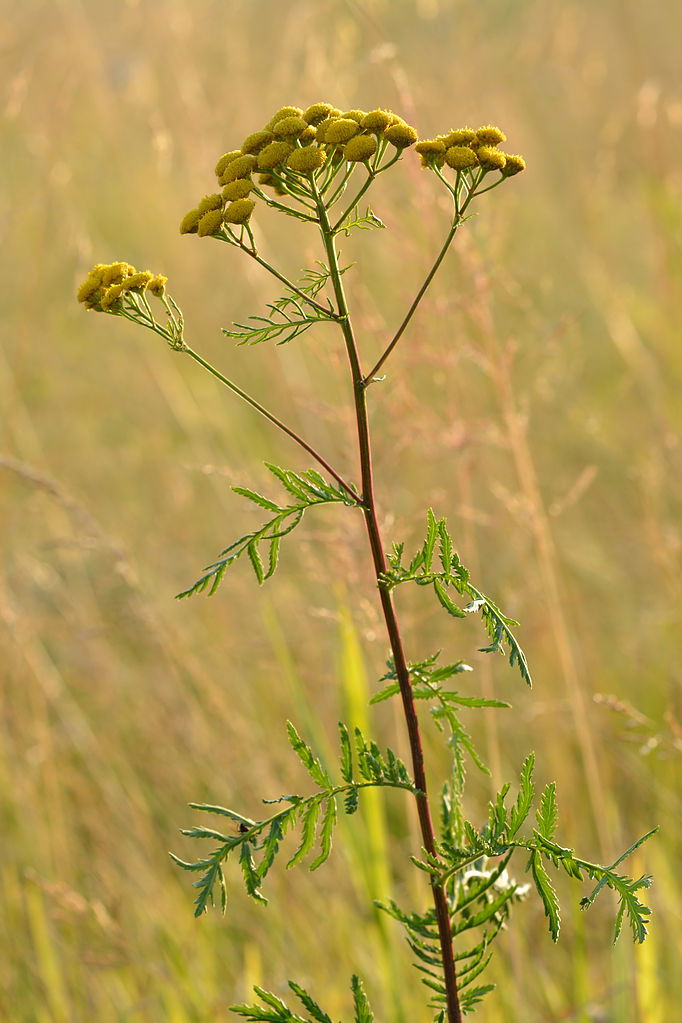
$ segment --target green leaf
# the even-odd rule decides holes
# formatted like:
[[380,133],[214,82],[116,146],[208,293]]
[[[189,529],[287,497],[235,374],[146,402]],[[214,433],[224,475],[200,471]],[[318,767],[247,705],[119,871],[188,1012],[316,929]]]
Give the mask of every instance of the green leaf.
[[529,865],[535,886],[542,901],[549,924],[550,933],[554,942],[558,940],[560,928],[560,915],[557,897],[545,868],[539,850],[532,850]]
[[259,584],[263,583],[265,579],[265,573],[258,549],[257,542],[254,538],[247,546],[247,553],[257,578]]
[[231,490],[235,493],[244,497],[261,507],[275,513],[281,513],[284,509],[272,501],[259,494],[254,491],[244,487],[236,486],[232,486]]
[[445,586],[440,579],[435,579],[433,583],[434,589],[437,597],[442,606],[454,617],[462,618],[466,617],[465,612],[455,604],[447,593]]
[[320,853],[310,865],[310,871],[318,869],[328,858],[331,852],[332,846],[332,837],[337,818],[336,807],[336,800],[334,796],[329,796],[326,803],[325,812],[322,824],[320,844]]
[[304,988],[290,980],[288,983],[290,988],[298,997],[313,1019],[318,1023],[332,1023],[331,1019],[328,1015],[310,995]]
[[353,975],[351,982],[354,1004],[354,1023],[373,1023],[374,1015],[371,1009],[362,983],[357,975]]
[[311,849],[315,841],[318,816],[322,801],[322,797],[313,800],[309,803],[303,812],[302,817],[303,822],[301,839],[298,847],[287,864],[287,868],[292,867],[300,862]]
[[546,785],[541,796],[540,805],[536,812],[536,819],[540,834],[545,838],[551,840],[553,837],[556,829],[558,818],[558,808],[556,798],[556,782],[552,781]]
[[520,780],[520,789],[516,803],[511,812],[510,824],[508,838],[514,837],[526,819],[530,811],[532,805],[534,794],[533,772],[534,772],[535,757],[534,753],[530,753],[524,762]]
[[292,723],[287,720],[287,731],[290,744],[296,753],[312,779],[320,788],[327,790],[333,788],[333,782],[319,760],[315,758],[311,749],[300,736]]
[[244,842],[241,846],[240,851],[239,860],[247,893],[257,901],[266,904],[268,900],[263,896],[259,890],[260,877],[254,861],[251,849],[248,843]]
[[433,557],[436,541],[438,537],[438,525],[433,510],[429,508],[427,512],[427,534],[423,548],[423,564],[425,572],[430,572],[432,567]]
[[344,781],[351,783],[353,782],[353,770],[352,749],[350,737],[347,726],[343,722],[339,722],[340,746],[340,759],[341,775]]

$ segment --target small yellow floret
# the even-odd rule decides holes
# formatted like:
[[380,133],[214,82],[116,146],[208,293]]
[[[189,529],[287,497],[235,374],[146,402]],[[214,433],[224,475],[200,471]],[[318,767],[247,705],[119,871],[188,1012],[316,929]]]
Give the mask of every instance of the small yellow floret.
[[263,149],[267,144],[273,140],[273,132],[264,129],[248,135],[242,144],[241,152],[244,154],[251,154],[255,155]]
[[503,171],[503,176],[508,177],[513,176],[525,170],[526,168],[526,163],[524,158],[519,155],[504,154],[506,161]]
[[193,233],[197,232],[198,223],[202,215],[196,208],[187,212],[182,219],[179,230],[181,234]]
[[334,113],[339,113],[333,106],[327,103],[316,103],[308,107],[302,114],[303,119],[310,125],[316,125]]
[[496,126],[487,125],[476,130],[476,139],[481,145],[488,146],[495,146],[502,142],[506,141],[506,135]]
[[358,122],[349,118],[338,118],[331,122],[326,129],[324,136],[324,141],[329,144],[345,143],[355,136],[360,130]]
[[326,158],[324,151],[316,146],[307,146],[309,147],[295,149],[290,154],[287,160],[287,167],[297,172],[304,173],[311,173],[323,166]]
[[480,146],[476,151],[479,163],[486,170],[504,170],[506,162],[506,158],[504,154],[498,150],[488,146]]
[[240,149],[223,154],[217,162],[215,169],[215,173],[218,178],[221,177],[229,163],[242,156]]
[[145,290],[154,277],[154,274],[149,271],[137,271],[125,279],[119,286],[124,290]]
[[247,197],[250,193],[254,186],[252,179],[238,179],[224,186],[222,193],[223,200],[231,201]]
[[298,136],[298,141],[303,145],[308,145],[317,139],[317,131],[315,127],[310,125]]
[[165,286],[168,280],[167,276],[157,274],[149,284],[148,291],[157,297],[162,297],[165,291]]
[[200,237],[209,236],[215,234],[222,224],[223,214],[221,209],[210,211],[204,214],[199,221],[197,232]]
[[230,203],[225,212],[224,217],[224,222],[228,224],[243,224],[249,219],[255,207],[255,202],[247,198],[243,198]]
[[445,153],[446,147],[440,139],[434,140],[422,140],[416,143],[415,149],[419,154],[427,156],[434,155],[441,155]]
[[418,134],[413,127],[404,122],[400,121],[389,126],[384,133],[384,138],[398,149],[404,149],[414,144],[418,139]]
[[101,286],[101,282],[99,278],[99,274],[94,270],[92,270],[78,288],[77,295],[77,300],[81,303],[86,303],[98,290]]
[[102,268],[99,275],[101,284],[105,286],[121,283],[127,275],[136,271],[127,262],[118,262],[106,266]]
[[330,125],[336,120],[337,120],[339,115],[330,115],[317,124],[316,131],[317,141],[323,143],[327,141],[326,136],[326,132]]
[[297,137],[309,127],[306,121],[301,116],[291,116],[282,119],[273,127],[273,134],[278,138],[288,138]]
[[287,106],[279,109],[273,116],[269,122],[265,125],[265,129],[272,131],[274,127],[278,122],[287,117],[294,116],[300,117],[302,114],[302,109],[297,107]]
[[381,109],[377,109],[366,114],[361,122],[361,128],[375,132],[382,132],[394,122],[395,116],[392,112]]
[[257,157],[250,155],[241,155],[238,159],[230,162],[219,179],[220,184],[224,185],[234,180],[247,177],[251,172],[256,164]]
[[202,215],[207,212],[218,209],[223,205],[222,196],[216,192],[215,194],[207,195],[202,198],[197,206],[197,210],[200,215]]
[[365,111],[355,109],[353,110],[347,111],[342,114],[342,118],[354,120],[359,125],[361,125],[363,120],[367,115],[367,112]]
[[465,146],[472,142],[476,137],[476,132],[472,129],[466,127],[461,129],[453,130],[446,134],[438,137],[446,145],[446,149],[455,146]]
[[258,177],[258,183],[261,185],[271,186],[275,184],[275,179],[272,174],[265,173],[261,173]]
[[344,148],[343,153],[345,160],[352,162],[361,162],[367,160],[373,156],[377,149],[377,141],[373,135],[358,135],[348,141]]
[[124,283],[117,283],[108,288],[101,298],[100,303],[99,303],[102,310],[106,311],[110,310],[117,301],[120,300],[122,294],[128,289]]
[[258,170],[265,171],[270,170],[285,162],[293,147],[289,142],[283,141],[271,142],[263,151],[258,154],[257,161]]
[[445,162],[452,168],[456,170],[464,170],[475,166],[479,163],[477,156],[472,150],[465,146],[452,146],[446,150],[445,158]]

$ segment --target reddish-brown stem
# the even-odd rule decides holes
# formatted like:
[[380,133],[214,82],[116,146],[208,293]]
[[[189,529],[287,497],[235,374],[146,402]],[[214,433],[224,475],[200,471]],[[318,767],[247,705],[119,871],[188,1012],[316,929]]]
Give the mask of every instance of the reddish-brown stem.
[[[363,375],[339,269],[333,234],[322,199],[318,195],[318,212],[339,314],[339,323],[343,333],[352,376],[362,483],[362,494],[364,514],[381,604],[394,661],[408,733],[416,791],[415,795],[423,846],[430,856],[436,857],[436,845],[428,795],[423,748],[408,666],[392,596],[380,582],[387,568],[375,502],[369,427],[366,398],[366,383]],[[431,886],[439,935],[446,995],[448,1023],[463,1023],[459,1000],[449,910],[444,886],[432,878]]]

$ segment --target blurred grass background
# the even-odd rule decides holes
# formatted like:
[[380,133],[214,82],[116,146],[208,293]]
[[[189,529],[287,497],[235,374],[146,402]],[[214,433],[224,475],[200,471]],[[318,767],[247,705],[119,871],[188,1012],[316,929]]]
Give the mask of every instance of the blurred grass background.
[[[580,915],[577,889],[562,882],[563,934],[554,948],[537,901],[518,908],[515,928],[500,940],[494,993],[478,1014],[482,1022],[662,1023],[679,1017],[680,845],[680,388],[682,92],[678,63],[682,8],[665,0],[505,0],[294,0],[286,5],[232,0],[2,2],[0,107],[3,337],[0,352],[0,651],[2,678],[0,921],[0,1014],[20,1023],[215,1021],[259,981],[281,993],[288,975],[309,987],[333,1016],[348,1015],[350,973],[363,974],[380,1020],[429,1019],[398,928],[375,916],[370,899],[389,894],[417,906],[425,893],[405,859],[418,846],[414,821],[399,797],[371,803],[363,817],[344,823],[333,858],[319,874],[273,872],[267,910],[249,903],[233,878],[228,918],[192,919],[190,883],[169,862],[166,851],[191,852],[177,830],[193,821],[188,800],[215,800],[257,815],[258,801],[305,785],[285,744],[285,716],[331,756],[338,715],[361,720],[386,656],[359,523],[347,511],[322,511],[285,550],[278,578],[259,592],[246,566],[236,569],[213,599],[172,600],[253,517],[228,484],[266,485],[262,459],[304,469],[300,453],[189,362],[123,322],[85,314],[73,300],[75,285],[93,262],[122,259],[166,273],[187,318],[189,342],[303,431],[346,471],[355,471],[349,397],[338,340],[322,330],[284,348],[234,349],[218,328],[260,310],[278,294],[264,274],[229,250],[177,234],[179,217],[212,186],[214,161],[285,103],[394,108],[428,136],[461,124],[499,123],[530,169],[480,205],[372,396],[378,488],[386,538],[419,542],[426,505],[444,515],[478,583],[518,619],[537,685],[529,694],[504,662],[473,653],[482,639],[475,622],[451,623],[419,593],[399,595],[411,657],[439,649],[475,664],[472,686],[514,702],[515,710],[471,721],[495,777],[471,777],[470,810],[481,814],[493,785],[516,772],[528,748],[537,750],[540,783],[556,776],[566,842],[607,862],[654,823],[663,828],[630,867],[655,874],[653,932],[644,947],[610,946],[611,905]],[[373,207],[391,229],[344,242],[343,257],[360,261],[347,279],[367,362],[380,352],[447,230],[444,196],[408,155],[374,194]],[[256,222],[263,251],[293,274],[321,255],[310,231],[260,212]],[[397,708],[382,703],[370,720],[378,738],[404,744]],[[390,852],[390,870],[369,867],[366,843]],[[430,768],[434,784],[446,765],[434,741]]]

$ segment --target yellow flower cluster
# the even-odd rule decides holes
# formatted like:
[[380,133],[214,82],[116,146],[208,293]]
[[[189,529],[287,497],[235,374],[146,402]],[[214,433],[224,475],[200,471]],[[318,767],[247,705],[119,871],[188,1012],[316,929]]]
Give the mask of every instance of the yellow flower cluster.
[[445,164],[457,171],[468,171],[480,168],[485,172],[499,169],[503,177],[510,177],[523,171],[526,166],[523,157],[502,152],[497,146],[507,140],[505,135],[497,126],[487,125],[474,130],[469,128],[456,129],[432,139],[418,141],[414,149],[420,154],[422,166],[430,168],[440,168]]
[[[294,181],[296,175],[312,175],[329,164],[366,162],[374,156],[381,145],[391,144],[398,152],[414,144],[418,132],[392,111],[378,109],[373,111],[353,110],[343,112],[329,103],[314,103],[306,109],[290,106],[280,107],[263,128],[248,135],[239,149],[225,153],[217,162],[215,172],[222,191],[206,196],[182,218],[180,233],[214,237],[226,225],[245,225],[256,207],[250,193],[259,186],[272,186],[277,194],[285,194],[287,178]],[[257,184],[252,178],[258,172]]]
[[125,294],[130,292],[139,293],[146,291],[160,298],[164,295],[167,276],[155,275],[149,271],[139,271],[127,262],[116,262],[111,264],[96,264],[88,274],[78,289],[76,298],[88,309],[99,311],[116,312]]

